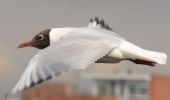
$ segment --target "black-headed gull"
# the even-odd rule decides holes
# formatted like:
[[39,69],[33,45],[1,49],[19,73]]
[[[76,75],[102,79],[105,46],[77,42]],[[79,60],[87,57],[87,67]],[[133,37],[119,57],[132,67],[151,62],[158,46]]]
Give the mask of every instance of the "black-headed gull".
[[45,30],[36,35],[31,41],[22,44],[17,47],[21,48],[31,46],[39,49],[43,49],[36,54],[31,60],[28,65],[22,76],[14,88],[11,93],[16,93],[22,91],[27,88],[29,88],[51,78],[51,77],[60,75],[61,73],[76,69],[84,69],[94,63],[117,63],[124,60],[128,60],[138,64],[153,66],[156,64],[166,64],[167,55],[163,53],[145,50],[136,45],[129,42],[122,37],[118,34],[112,31],[112,29],[102,20],[97,19],[99,18],[95,18],[90,20],[88,27],[83,27],[75,28],[71,27],[63,28],[53,28]]

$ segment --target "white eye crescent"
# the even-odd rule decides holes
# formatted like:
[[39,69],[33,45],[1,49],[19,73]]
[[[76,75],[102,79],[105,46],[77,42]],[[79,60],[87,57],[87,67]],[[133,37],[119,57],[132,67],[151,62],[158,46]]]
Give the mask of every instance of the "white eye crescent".
[[43,40],[44,38],[44,36],[42,35],[38,35],[40,38],[41,36],[40,40]]

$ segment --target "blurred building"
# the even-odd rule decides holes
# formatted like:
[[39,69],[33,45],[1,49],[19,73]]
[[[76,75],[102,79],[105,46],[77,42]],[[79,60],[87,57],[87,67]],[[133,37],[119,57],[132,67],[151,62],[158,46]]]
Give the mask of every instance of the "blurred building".
[[75,94],[74,87],[74,85],[70,84],[52,83],[43,83],[43,84],[37,87],[30,89],[29,89],[24,92],[23,91],[22,98],[24,100],[50,100],[47,98],[51,98],[55,96],[71,96]]
[[37,87],[28,90],[23,93],[22,98],[24,100],[170,100],[170,94],[169,96],[170,90],[170,77],[162,76],[156,75],[158,76],[154,76],[147,74],[138,74],[134,73],[129,70],[125,72],[110,74],[111,73],[106,74],[92,73],[85,72],[87,73],[81,73],[77,79],[77,82],[73,83],[54,83],[56,82],[50,83],[44,83],[41,85]]
[[115,97],[111,96],[107,97],[109,96],[83,96],[76,94],[75,90],[75,86],[72,84],[58,83],[60,84],[56,83],[45,83],[43,84],[38,87],[27,90],[22,94],[22,100],[119,100]]
[[109,74],[93,74],[87,73],[82,76],[82,77],[86,79],[93,80],[93,87],[89,92],[95,96],[115,96],[119,98],[119,100],[149,100],[149,93],[151,78],[151,76],[147,74],[136,74],[129,72],[125,73]]
[[152,100],[170,100],[170,77],[166,76],[161,76],[157,75],[152,77],[151,86],[151,97],[150,95],[151,99]]

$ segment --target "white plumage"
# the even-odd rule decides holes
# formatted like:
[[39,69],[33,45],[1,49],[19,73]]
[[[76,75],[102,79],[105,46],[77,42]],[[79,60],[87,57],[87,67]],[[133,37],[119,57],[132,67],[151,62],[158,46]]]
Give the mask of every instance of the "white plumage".
[[166,64],[167,55],[163,53],[157,52],[146,50],[143,49],[127,41],[123,41],[120,45],[118,49],[119,49],[120,52],[121,50],[124,59],[133,59],[131,60],[139,59],[148,61],[153,62],[159,64]]
[[[49,34],[50,36],[50,46],[39,52],[32,58],[27,67],[21,78],[16,85],[12,91],[12,93],[20,92],[26,88],[28,88],[41,82],[42,81],[50,79],[53,76],[57,76],[64,72],[65,72],[76,69],[84,69],[94,63],[98,61],[100,64],[100,62],[109,63],[115,63],[114,59],[115,60],[119,62],[123,60],[132,60],[140,59],[141,61],[145,61],[160,64],[166,64],[167,55],[163,53],[156,52],[145,50],[127,41],[119,35],[116,33],[109,30],[104,29],[106,25],[100,26],[96,24],[92,23],[89,27],[77,28],[52,28]],[[99,28],[102,27],[104,28]]]

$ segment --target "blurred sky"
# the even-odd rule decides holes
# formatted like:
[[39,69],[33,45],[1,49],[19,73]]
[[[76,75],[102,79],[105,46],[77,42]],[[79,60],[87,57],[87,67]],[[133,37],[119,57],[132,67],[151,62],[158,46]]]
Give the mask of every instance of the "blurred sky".
[[[10,90],[18,80],[22,72],[25,68],[31,58],[38,50],[34,48],[16,49],[17,45],[30,39],[36,34],[42,30],[47,28],[56,27],[77,27],[86,26],[90,18],[96,16],[105,19],[108,24],[115,30],[128,40],[146,49],[157,51],[166,52],[169,56],[170,52],[169,40],[170,34],[170,0],[59,0],[0,0],[0,81],[0,95],[2,95],[6,92]],[[138,72],[162,74],[166,75],[170,75],[170,68],[169,64],[165,66],[159,66],[152,68],[146,66],[136,65],[130,62],[123,62],[118,66],[122,69],[128,67]],[[101,69],[107,69],[103,64],[94,66],[102,66]]]

